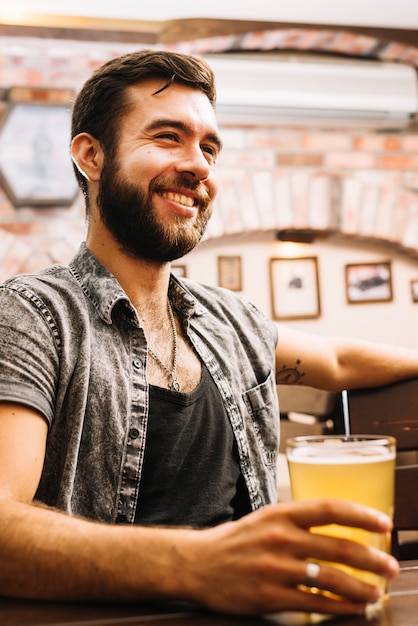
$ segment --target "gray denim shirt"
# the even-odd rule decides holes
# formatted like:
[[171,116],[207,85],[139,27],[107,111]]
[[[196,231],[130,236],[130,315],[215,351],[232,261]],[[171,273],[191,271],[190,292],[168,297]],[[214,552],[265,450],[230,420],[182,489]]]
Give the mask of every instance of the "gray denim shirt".
[[[22,403],[39,411],[49,423],[47,451],[36,499],[70,513],[107,522],[133,523],[138,498],[148,419],[147,346],[145,336],[135,310],[119,283],[83,245],[68,267],[55,266],[34,274],[17,276],[0,286],[0,400]],[[170,282],[170,296],[188,337],[218,387],[236,439],[242,473],[245,479],[253,510],[277,500],[276,474],[279,428],[279,414],[274,372],[274,356],[277,339],[276,326],[259,311],[234,293],[172,276]]]

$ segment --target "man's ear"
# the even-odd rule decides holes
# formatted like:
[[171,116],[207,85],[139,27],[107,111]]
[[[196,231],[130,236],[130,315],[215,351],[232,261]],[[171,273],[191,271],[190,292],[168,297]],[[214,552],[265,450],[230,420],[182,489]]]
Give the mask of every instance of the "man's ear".
[[88,180],[94,182],[99,181],[103,163],[103,151],[100,142],[88,133],[83,132],[75,136],[71,145],[71,157],[75,165],[81,174]]

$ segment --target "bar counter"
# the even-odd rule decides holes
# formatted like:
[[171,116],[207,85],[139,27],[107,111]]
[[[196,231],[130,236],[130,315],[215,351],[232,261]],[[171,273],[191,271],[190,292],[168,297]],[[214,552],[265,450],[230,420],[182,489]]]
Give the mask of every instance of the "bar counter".
[[[318,623],[317,619],[312,621],[302,615],[289,613],[257,618],[232,617],[209,613],[187,605],[143,604],[118,605],[114,604],[75,604],[44,602],[0,598],[0,626],[156,626],[160,623],[169,626],[298,626],[304,624]],[[418,626],[418,561],[406,561],[401,564],[401,572],[392,584],[390,596],[382,612],[372,619],[360,616],[339,617],[320,622],[327,626]]]

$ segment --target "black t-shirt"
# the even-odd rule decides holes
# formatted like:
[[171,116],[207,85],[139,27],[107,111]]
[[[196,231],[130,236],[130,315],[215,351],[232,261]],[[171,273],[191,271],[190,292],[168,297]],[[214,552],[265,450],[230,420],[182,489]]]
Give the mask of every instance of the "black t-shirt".
[[150,406],[146,445],[135,523],[146,525],[181,525],[197,527],[212,526],[241,517],[250,511],[248,492],[241,474],[234,435],[217,388],[205,366],[202,364],[202,376],[199,386],[190,393],[173,392],[159,387],[150,386]]

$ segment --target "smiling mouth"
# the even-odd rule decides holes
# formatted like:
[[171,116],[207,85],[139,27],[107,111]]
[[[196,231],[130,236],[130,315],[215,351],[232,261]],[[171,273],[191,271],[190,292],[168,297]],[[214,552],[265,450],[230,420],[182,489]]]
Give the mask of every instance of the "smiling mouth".
[[159,195],[171,201],[178,203],[187,207],[193,207],[195,204],[195,199],[189,196],[183,194],[167,191],[169,192],[161,192]]

